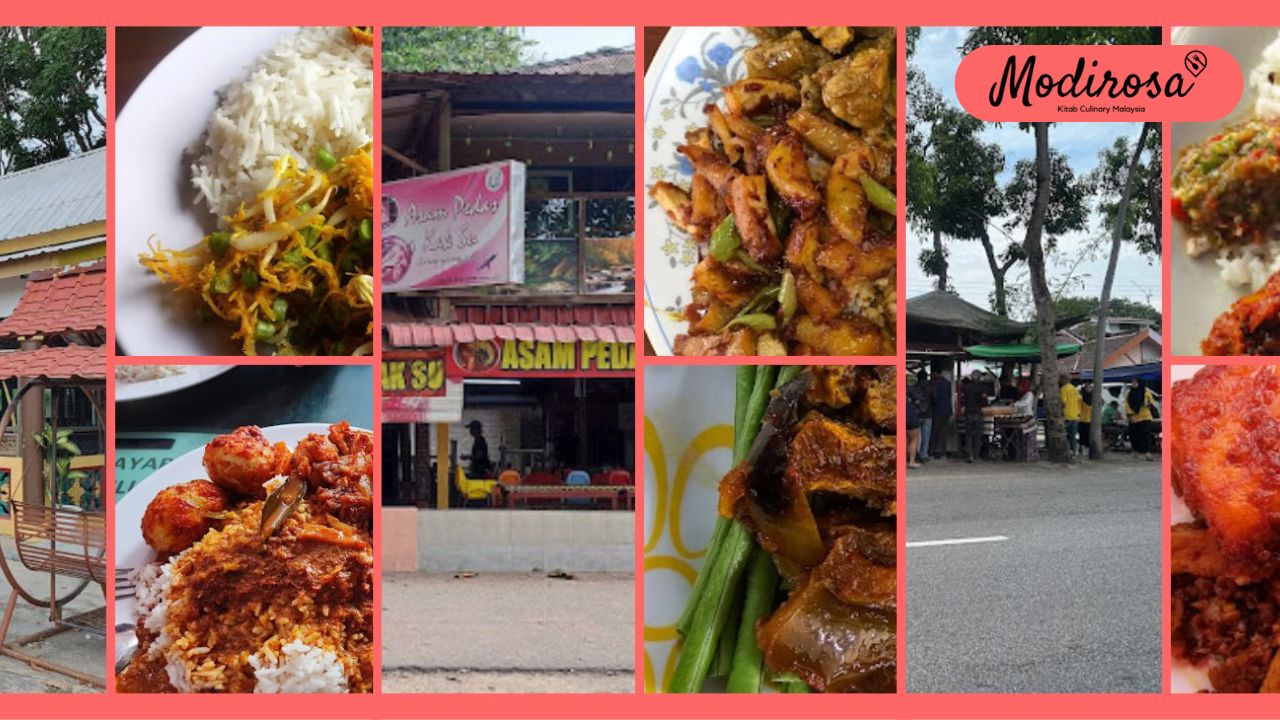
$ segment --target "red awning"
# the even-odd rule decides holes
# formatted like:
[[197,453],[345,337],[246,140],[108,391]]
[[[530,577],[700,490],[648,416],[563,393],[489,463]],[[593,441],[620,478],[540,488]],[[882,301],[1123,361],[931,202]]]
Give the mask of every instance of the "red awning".
[[106,381],[106,346],[94,346],[70,345],[63,347],[41,347],[34,350],[17,351],[0,354],[0,379],[21,378],[36,378],[63,381],[87,380],[92,381]]
[[[42,334],[48,336],[71,333],[105,332],[106,310],[105,288],[106,284],[105,262],[98,262],[88,266],[64,270],[41,271],[30,275],[19,303],[12,314],[0,322],[0,339],[10,340]],[[105,377],[105,363],[102,371]]]
[[537,324],[439,323],[409,321],[396,319],[384,321],[391,347],[400,348],[429,347],[443,347],[480,340],[514,340],[549,342],[565,342],[592,341],[634,343],[634,327],[623,325],[598,324],[592,325],[564,324]]

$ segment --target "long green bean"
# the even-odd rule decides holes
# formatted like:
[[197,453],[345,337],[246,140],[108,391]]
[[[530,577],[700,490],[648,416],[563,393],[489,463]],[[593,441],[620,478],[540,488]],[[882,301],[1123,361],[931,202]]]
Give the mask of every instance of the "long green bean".
[[864,174],[859,179],[868,200],[873,206],[885,213],[896,216],[897,204],[895,194],[869,176]]
[[758,621],[772,611],[778,583],[778,575],[773,560],[767,551],[757,545],[753,551],[746,577],[746,586],[731,667],[726,689],[732,693],[758,693],[760,688],[763,665],[763,656],[755,635],[755,628]]

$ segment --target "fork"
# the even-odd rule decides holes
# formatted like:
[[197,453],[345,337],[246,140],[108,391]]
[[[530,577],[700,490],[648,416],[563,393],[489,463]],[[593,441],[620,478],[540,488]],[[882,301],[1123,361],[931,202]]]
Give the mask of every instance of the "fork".
[[136,595],[136,583],[132,578],[135,568],[115,568],[115,581],[114,586],[116,599],[123,598],[132,597]]

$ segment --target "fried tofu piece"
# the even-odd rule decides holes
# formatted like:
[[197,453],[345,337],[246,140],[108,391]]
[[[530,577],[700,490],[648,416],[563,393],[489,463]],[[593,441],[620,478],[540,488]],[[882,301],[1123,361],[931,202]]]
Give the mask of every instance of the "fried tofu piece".
[[718,153],[712,149],[694,145],[684,145],[679,147],[678,151],[686,156],[690,161],[696,173],[706,178],[721,195],[727,195],[731,183],[740,173]]
[[727,213],[727,209],[722,198],[709,181],[701,175],[695,174],[692,182],[690,196],[691,200],[690,217],[690,223],[709,237],[712,228],[722,221]]
[[1179,492],[1193,514],[1204,521],[1230,564],[1237,569],[1272,562],[1280,551],[1280,367],[1268,366],[1207,366],[1192,378],[1174,384],[1167,420],[1171,428],[1171,478],[1175,491]]
[[650,196],[655,200],[675,226],[686,233],[694,234],[697,228],[693,220],[693,203],[688,192],[676,185],[665,181],[659,181],[652,186],[649,192]]
[[680,335],[675,340],[673,350],[676,356],[748,356],[756,354],[756,337],[754,331],[743,329],[715,335],[692,336]]
[[695,266],[693,272],[693,283],[700,293],[705,292],[735,311],[743,306],[757,290],[757,283],[753,276],[736,274],[733,266],[718,261],[708,255]]
[[728,204],[734,218],[735,225],[742,239],[743,247],[753,260],[767,266],[777,261],[783,254],[782,242],[778,239],[767,203],[766,180],[762,175],[735,177],[729,188]]
[[795,473],[808,492],[826,492],[854,497],[866,501],[871,507],[882,507],[896,499],[896,449],[892,438],[878,438],[864,431],[834,420],[819,413],[809,413],[798,426],[790,444],[791,472]]
[[807,157],[801,141],[793,134],[787,132],[780,137],[768,153],[765,164],[767,177],[775,190],[785,203],[802,218],[812,217],[822,201],[822,196],[808,171]]
[[794,84],[786,81],[763,78],[748,78],[724,87],[723,91],[726,105],[732,115],[749,116],[776,111],[786,112],[800,104],[800,91]]

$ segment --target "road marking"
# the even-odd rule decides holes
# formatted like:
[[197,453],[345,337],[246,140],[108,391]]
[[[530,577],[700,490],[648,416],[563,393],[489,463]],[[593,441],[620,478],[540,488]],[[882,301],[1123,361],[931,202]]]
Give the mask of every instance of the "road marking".
[[926,541],[906,542],[906,548],[942,546],[1007,541],[1006,540],[1010,539],[1006,536],[998,535],[996,536],[990,536]]

